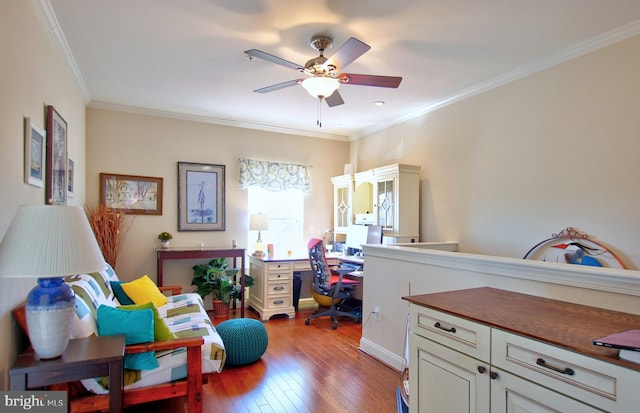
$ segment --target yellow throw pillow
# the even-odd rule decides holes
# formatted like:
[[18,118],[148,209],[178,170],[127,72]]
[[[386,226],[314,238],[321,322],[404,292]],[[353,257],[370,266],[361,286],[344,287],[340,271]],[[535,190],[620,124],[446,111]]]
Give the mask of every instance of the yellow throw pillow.
[[146,275],[145,275],[135,280],[121,284],[122,288],[128,297],[136,304],[143,304],[149,302],[153,302],[157,308],[167,303],[167,297],[163,295],[152,280]]

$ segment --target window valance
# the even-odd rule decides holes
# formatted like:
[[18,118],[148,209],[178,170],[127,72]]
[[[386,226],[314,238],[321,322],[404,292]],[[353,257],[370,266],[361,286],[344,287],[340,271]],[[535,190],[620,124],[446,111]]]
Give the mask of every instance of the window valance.
[[244,189],[255,185],[268,190],[276,192],[291,189],[297,189],[309,194],[310,188],[310,172],[311,166],[305,165],[294,164],[246,159],[240,159],[240,188]]

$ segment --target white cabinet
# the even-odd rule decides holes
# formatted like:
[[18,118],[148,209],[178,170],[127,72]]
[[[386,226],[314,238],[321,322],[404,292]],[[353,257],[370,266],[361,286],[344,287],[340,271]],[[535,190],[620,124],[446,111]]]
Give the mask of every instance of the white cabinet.
[[412,165],[394,164],[356,173],[352,175],[344,175],[332,178],[332,182],[334,186],[334,228],[336,233],[346,233],[346,226],[358,223],[381,225],[383,229],[383,242],[387,243],[408,242],[419,242],[419,181],[420,167]]
[[[634,370],[581,354],[558,345],[547,343],[517,334],[519,320],[515,317],[513,327],[507,330],[486,324],[474,317],[475,321],[449,313],[422,306],[412,302],[410,308],[410,411],[419,413],[476,412],[633,412],[639,400],[635,387],[640,379],[640,370]],[[571,326],[557,326],[569,332]]]
[[247,305],[257,311],[260,315],[261,320],[267,320],[274,315],[279,314],[285,314],[292,318],[295,317],[295,310],[293,304],[293,264],[290,262],[269,262],[256,257],[250,257],[250,275],[256,280],[249,290],[249,297]]

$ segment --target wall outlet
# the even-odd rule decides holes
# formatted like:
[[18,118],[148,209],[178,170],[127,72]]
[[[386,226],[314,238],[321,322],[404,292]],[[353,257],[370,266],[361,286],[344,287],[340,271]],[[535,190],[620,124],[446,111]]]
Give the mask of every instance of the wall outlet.
[[375,306],[373,309],[372,314],[373,312],[374,317],[376,320],[380,320],[380,312],[381,310],[379,306]]

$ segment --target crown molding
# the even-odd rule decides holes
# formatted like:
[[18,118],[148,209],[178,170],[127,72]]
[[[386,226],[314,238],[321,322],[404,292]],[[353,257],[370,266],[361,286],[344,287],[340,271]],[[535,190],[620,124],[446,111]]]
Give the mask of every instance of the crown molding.
[[90,100],[90,94],[82,75],[60,26],[54,11],[49,0],[34,0],[46,24],[46,29],[62,54],[65,62],[70,70],[81,93],[83,99],[86,105]]
[[160,109],[133,106],[100,101],[91,101],[87,106],[91,108],[152,116],[204,123],[263,131],[284,134],[342,141],[349,141],[347,136],[303,130],[281,127],[273,125],[260,124],[243,121],[217,118],[207,115],[189,114]]

